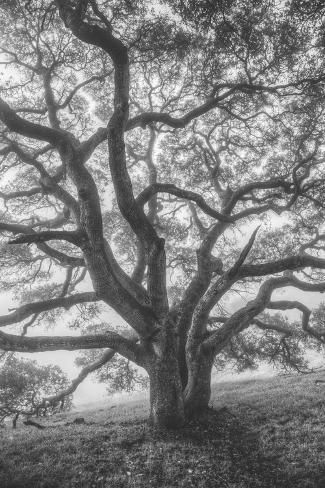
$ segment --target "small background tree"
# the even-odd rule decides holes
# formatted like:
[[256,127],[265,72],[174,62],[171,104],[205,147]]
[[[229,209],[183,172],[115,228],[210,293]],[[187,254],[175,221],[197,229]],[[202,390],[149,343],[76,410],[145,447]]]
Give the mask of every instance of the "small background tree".
[[10,355],[1,361],[0,370],[0,424],[7,418],[13,418],[13,425],[15,428],[19,415],[32,416],[32,415],[41,416],[52,415],[62,410],[69,410],[72,405],[72,399],[70,395],[65,396],[61,401],[47,401],[46,398],[56,394],[64,389],[68,386],[68,378],[58,365],[40,365],[35,361],[19,358],[14,355]]

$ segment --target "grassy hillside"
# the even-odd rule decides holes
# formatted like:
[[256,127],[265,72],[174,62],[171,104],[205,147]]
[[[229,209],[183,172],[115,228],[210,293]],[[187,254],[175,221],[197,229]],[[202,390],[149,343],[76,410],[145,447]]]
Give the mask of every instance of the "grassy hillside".
[[[324,375],[293,376],[241,382],[221,383],[215,385],[212,401],[213,407],[205,417],[188,425],[181,431],[162,433],[151,430],[146,424],[148,409],[146,400],[116,405],[101,406],[96,410],[76,411],[58,416],[43,423],[47,429],[40,430],[22,425],[15,431],[8,427],[0,430],[0,487],[5,488],[107,487],[114,488],[130,487],[243,488],[325,488],[325,385],[316,386],[314,380]],[[83,416],[86,422],[80,425],[73,423],[74,418]]]

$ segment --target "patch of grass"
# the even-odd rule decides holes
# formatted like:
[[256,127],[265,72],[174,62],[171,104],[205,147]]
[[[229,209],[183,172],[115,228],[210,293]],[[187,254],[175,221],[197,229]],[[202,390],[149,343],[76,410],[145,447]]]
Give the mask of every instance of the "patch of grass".
[[[199,419],[190,423],[182,431],[160,432],[150,429],[146,422],[148,411],[147,400],[125,403],[114,408],[100,405],[97,410],[65,413],[43,423],[48,427],[42,431],[21,425],[15,431],[8,427],[0,430],[0,487],[5,488],[124,488],[165,487],[210,488],[323,488],[325,484],[325,386],[315,386],[316,374],[303,377],[294,376],[242,382],[216,383],[213,389],[212,408]],[[85,417],[85,424],[73,424],[74,417]]]

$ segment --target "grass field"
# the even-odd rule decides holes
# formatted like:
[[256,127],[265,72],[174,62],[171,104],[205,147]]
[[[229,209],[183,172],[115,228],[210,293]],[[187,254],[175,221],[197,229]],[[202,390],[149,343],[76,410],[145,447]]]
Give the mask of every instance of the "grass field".
[[[14,431],[9,426],[0,430],[0,488],[52,488],[79,487],[86,488],[99,487],[122,488],[126,487],[241,488],[325,488],[325,384],[315,385],[315,378],[325,377],[325,373],[304,376],[278,377],[271,379],[221,383],[215,385],[211,404],[213,408],[199,421],[190,423],[183,430],[165,433],[152,430],[147,426],[148,407],[146,399],[117,405],[112,404],[102,405],[97,408],[61,414],[43,422],[47,429],[41,430],[21,425]],[[73,419],[83,416],[85,424],[74,424]]]

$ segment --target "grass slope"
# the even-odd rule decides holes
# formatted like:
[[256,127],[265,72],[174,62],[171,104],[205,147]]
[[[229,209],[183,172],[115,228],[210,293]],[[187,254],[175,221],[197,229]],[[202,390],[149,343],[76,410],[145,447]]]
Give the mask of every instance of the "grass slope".
[[[0,430],[0,488],[63,488],[67,487],[86,488],[98,487],[123,488],[134,487],[239,488],[325,488],[325,385],[316,386],[314,380],[322,375],[309,375],[215,384],[212,401],[213,408],[200,421],[192,422],[180,431],[164,433],[151,430],[145,422],[149,412],[146,400],[98,409],[59,415],[43,423],[48,427],[43,431],[21,425],[15,431],[8,427]],[[79,425],[72,423],[75,418],[82,415],[85,419],[85,424]]]

